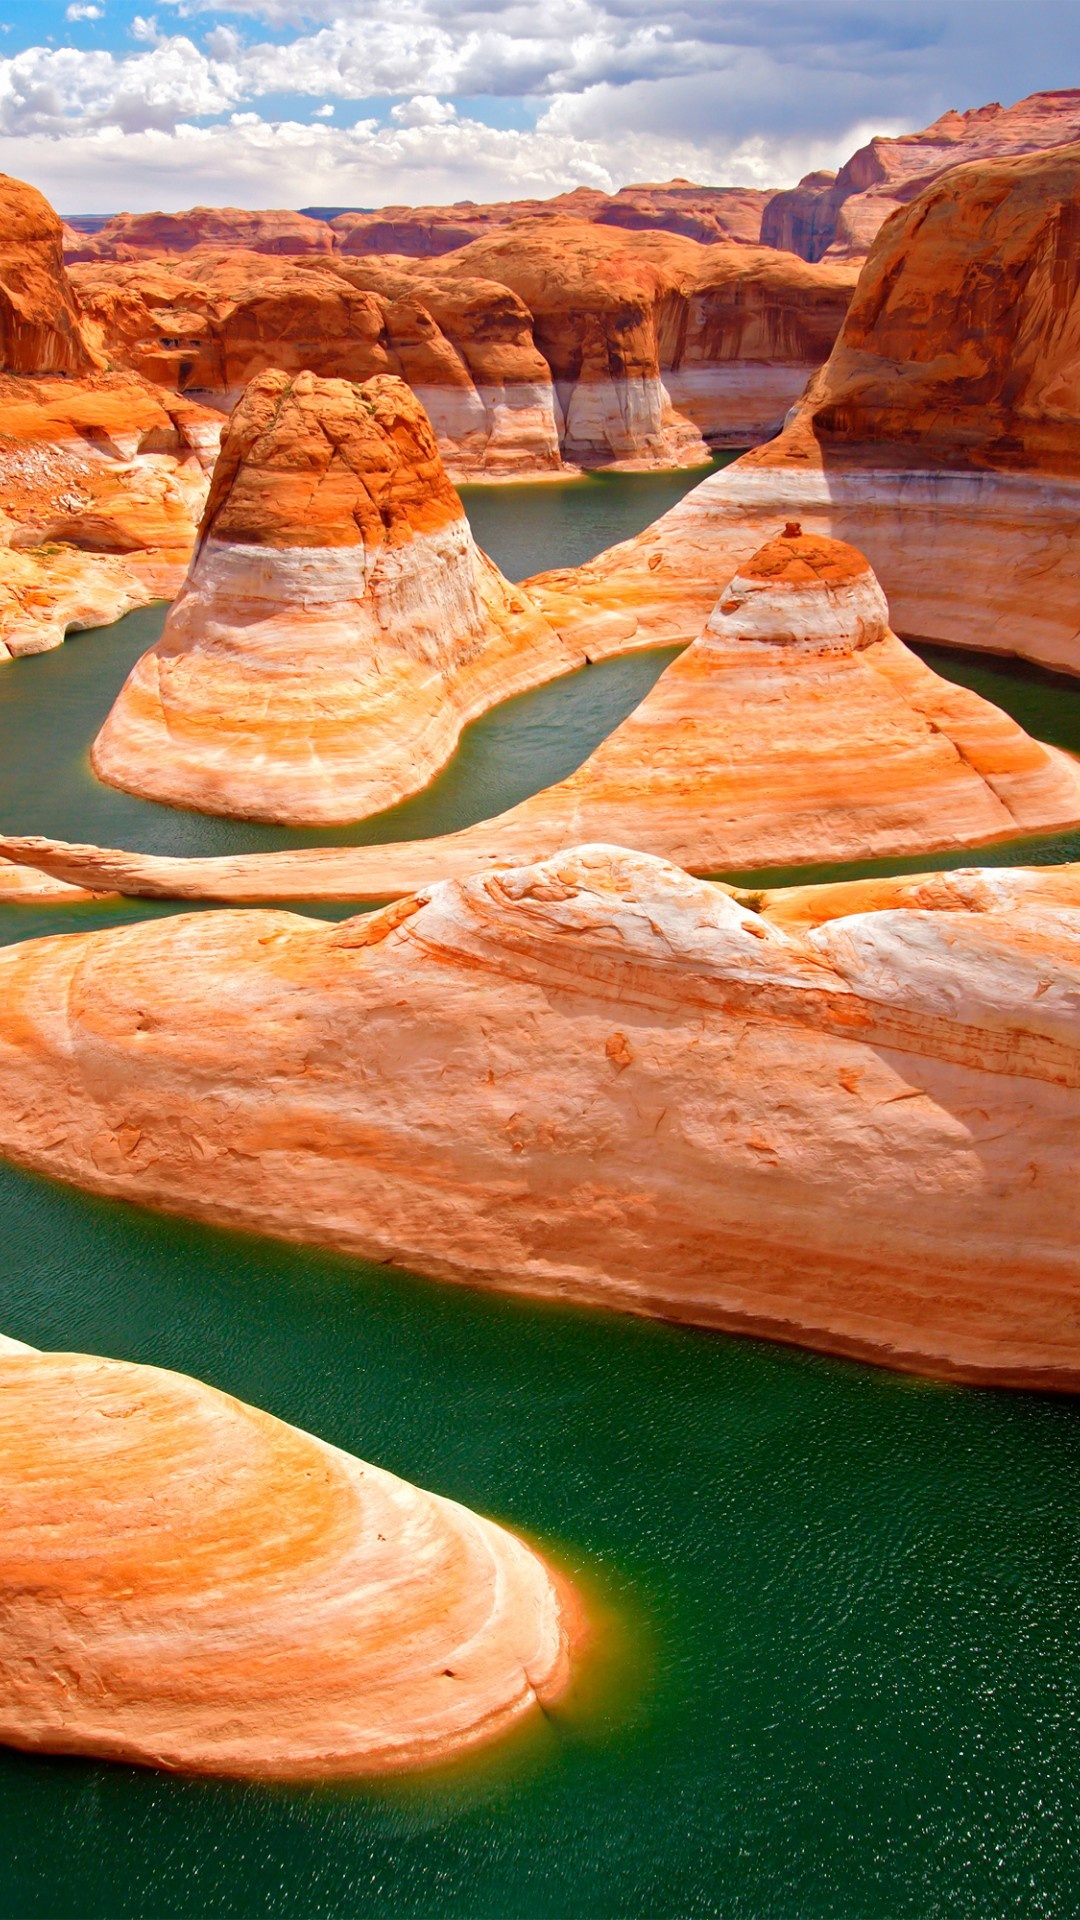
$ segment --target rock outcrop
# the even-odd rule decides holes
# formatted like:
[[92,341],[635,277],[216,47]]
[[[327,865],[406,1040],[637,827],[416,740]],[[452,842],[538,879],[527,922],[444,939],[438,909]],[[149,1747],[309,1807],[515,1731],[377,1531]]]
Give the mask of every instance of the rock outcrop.
[[739,897],[644,855],[588,846],[529,866],[438,885],[382,913],[333,926],[274,910],[183,916],[0,951],[0,1150],[21,1163],[108,1195],[400,1263],[426,1273],[763,1335],[943,1377],[1075,1391],[1080,1385],[1077,1136],[1080,1114],[1080,908],[1049,875],[995,899],[999,876],[941,876],[929,904],[912,896],[839,915],[833,888],[823,918]]
[[995,103],[963,113],[949,111],[926,130],[893,138],[878,135],[856,153],[837,174],[818,172],[806,176],[795,189],[774,194],[762,214],[761,242],[792,251],[813,262],[824,258],[863,259],[888,215],[911,202],[952,167],[1068,145],[1080,139],[1080,90],[1065,89],[1033,94],[1006,109]]
[[[435,840],[198,861],[127,861],[124,871],[187,897],[292,898],[394,898],[446,876],[464,876],[488,865],[533,860],[577,839],[618,840],[702,874],[905,855],[929,850],[973,846],[1080,825],[1080,769],[1070,757],[1027,736],[1009,716],[967,689],[941,679],[906,648],[889,628],[887,603],[865,559],[849,546],[789,530],[761,550],[729,583],[697,642],[668,668],[639,706],[570,777],[495,818]],[[176,757],[174,724],[153,734],[142,759]],[[127,890],[118,868],[89,881],[58,866],[58,877]],[[134,729],[122,700],[120,742]],[[0,841],[0,855],[20,843]]]
[[147,797],[201,810],[274,821],[343,822],[380,811],[425,785],[453,752],[462,724],[494,703],[581,663],[476,547],[421,408],[401,381],[382,377],[360,385],[268,372],[253,382],[228,425],[188,581],[169,614],[161,640],[136,664],[95,743],[91,763],[101,779]]
[[21,182],[0,176],[3,235],[0,258],[0,660],[58,645],[68,628],[108,622],[134,606],[176,590],[189,558],[220,425],[199,405],[127,373],[106,371],[106,359],[87,328],[61,256],[61,222],[41,195]]
[[1018,655],[1067,671],[1080,671],[1080,562],[1073,530],[1080,512],[1080,392],[1076,371],[1080,323],[1080,145],[1049,152],[954,170],[888,224],[877,237],[834,351],[782,436],[708,479],[645,533],[582,568],[526,582],[529,592],[570,640],[597,652],[693,638],[726,580],[780,517],[797,517],[809,531],[848,539],[866,552],[885,589],[900,633]]
[[82,333],[78,305],[63,266],[61,221],[38,190],[8,176],[0,174],[0,368],[14,374],[84,374],[104,364],[91,351]]
[[432,1495],[196,1380],[156,1368],[71,1353],[42,1353],[0,1340],[0,1603],[0,1742],[32,1751],[86,1755],[177,1770],[269,1779],[365,1774],[428,1765],[494,1738],[558,1697],[567,1685],[572,1638],[581,1631],[573,1595],[518,1538],[456,1503]]
[[519,478],[582,466],[648,467],[705,463],[713,446],[752,444],[772,433],[831,349],[855,285],[854,268],[810,265],[768,249],[723,244],[549,216],[508,226],[444,258],[421,261],[377,256],[285,262],[243,251],[190,253],[174,263],[90,264],[72,269],[92,338],[115,362],[228,411],[249,379],[270,366],[356,380],[391,372],[406,380],[428,412],[454,478]]
[[176,593],[186,572],[221,428],[221,418],[192,402],[127,373],[94,372],[73,380],[59,376],[0,377],[0,659],[43,651],[60,644],[69,628],[106,624],[138,605]]

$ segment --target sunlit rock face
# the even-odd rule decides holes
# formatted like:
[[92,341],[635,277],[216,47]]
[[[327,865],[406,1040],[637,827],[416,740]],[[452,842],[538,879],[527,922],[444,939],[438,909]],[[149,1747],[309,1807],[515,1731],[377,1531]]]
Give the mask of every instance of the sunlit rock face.
[[609,196],[597,189],[580,187],[547,200],[522,200],[497,203],[426,207],[393,206],[368,213],[343,213],[330,222],[342,252],[354,254],[391,254],[428,258],[453,252],[498,228],[523,219],[560,221],[566,218],[634,230],[661,230],[685,235],[704,244],[728,240],[756,246],[760,239],[763,213],[773,195],[767,190],[706,187],[682,180],[663,183],[640,183]]
[[843,265],[810,266],[793,256],[731,243],[708,245],[686,236],[549,214],[502,227],[443,258],[416,260],[382,254],[279,260],[248,250],[197,249],[170,259],[82,264],[72,268],[92,338],[119,363],[228,412],[249,379],[270,367],[357,380],[391,372],[406,380],[428,413],[445,463],[454,478],[517,479],[586,467],[649,468],[705,463],[713,446],[753,444],[774,431],[832,346],[854,286],[855,270]]
[[62,262],[60,219],[35,188],[0,175],[0,542],[0,660],[57,646],[69,627],[101,624],[154,597],[176,591],[189,558],[220,428],[197,403],[155,389],[130,373],[106,371],[106,359],[87,324]]
[[342,821],[376,812],[424,786],[451,754],[463,722],[514,692],[566,670],[576,659],[476,547],[420,405],[402,381],[384,377],[362,385],[268,372],[253,382],[231,420],[214,476],[192,571],[157,644],[137,663],[93,747],[92,764],[101,779],[151,798],[208,811],[279,821]]
[[75,378],[56,375],[0,376],[0,660],[59,646],[69,628],[102,625],[151,600],[177,592],[189,562],[221,427],[219,418],[193,402],[126,373],[91,372]]
[[638,707],[569,777],[498,816],[433,840],[200,859],[166,859],[30,841],[0,841],[0,851],[81,886],[190,898],[243,899],[394,898],[446,877],[462,877],[491,865],[544,858],[555,847],[583,839],[617,840],[703,875],[902,855],[1044,833],[1080,824],[1080,770],[1070,756],[1034,740],[1006,713],[926,667],[891,631],[887,602],[864,556],[846,544],[806,534],[792,524],[742,567],[727,585],[694,644],[668,667]]
[[[428,1274],[763,1335],[944,1377],[1075,1390],[1080,1383],[1075,1142],[1080,1112],[1080,888],[1055,876],[928,876],[845,911],[832,887],[815,915],[812,897],[739,896],[645,855],[588,845],[537,863],[438,884],[379,914],[332,925],[270,910],[182,916],[0,952],[0,1148],[16,1161],[108,1195],[403,1264]],[[278,1479],[268,1475],[256,1538],[261,1582],[273,1570]],[[78,1448],[57,1414],[57,1483]],[[311,1635],[309,1609],[297,1606],[288,1623]]]
[[192,1378],[145,1366],[71,1353],[43,1353],[0,1339],[0,1605],[5,1623],[0,1659],[0,1741],[31,1751],[88,1755],[172,1769],[260,1778],[319,1778],[424,1766],[489,1741],[556,1700],[568,1682],[570,1650],[582,1624],[571,1592],[523,1542],[459,1505],[422,1490]]
[[532,315],[533,338],[551,372],[563,459],[584,466],[638,467],[691,465],[706,460],[710,446],[758,441],[774,429],[832,345],[854,287],[850,268],[808,268],[791,257],[724,243],[708,247],[676,234],[625,231],[571,219],[521,222],[491,233],[437,265],[443,285],[474,274],[508,286]]
[[792,251],[811,261],[827,258],[862,260],[889,214],[909,203],[953,167],[1067,145],[1080,138],[1080,90],[1064,89],[1034,94],[1007,108],[995,103],[963,113],[948,111],[926,130],[893,138],[879,135],[855,153],[837,174],[825,171],[807,175],[796,188],[773,195],[762,215],[761,238],[764,244]]
[[528,590],[563,632],[596,653],[693,637],[733,568],[747,558],[779,515],[798,518],[807,531],[847,538],[866,552],[888,595],[896,628],[908,635],[1020,655],[1056,668],[1080,672],[1080,558],[1073,533],[1080,509],[1079,260],[1075,206],[1080,186],[1080,146],[956,169],[888,223],[875,242],[836,346],[781,436],[703,483],[649,530],[582,568],[539,576]]

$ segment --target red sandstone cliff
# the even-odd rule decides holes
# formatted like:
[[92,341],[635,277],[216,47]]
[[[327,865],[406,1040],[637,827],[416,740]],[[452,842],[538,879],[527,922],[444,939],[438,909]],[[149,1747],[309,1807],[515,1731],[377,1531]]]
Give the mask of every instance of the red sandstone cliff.
[[1005,109],[996,103],[962,113],[949,111],[926,130],[893,138],[877,136],[857,152],[836,175],[823,171],[807,175],[795,189],[773,195],[762,216],[762,243],[793,251],[812,261],[826,256],[861,259],[889,214],[914,199],[951,167],[1065,145],[1080,138],[1080,90],[1065,89],[1034,94]]
[[0,181],[4,229],[0,253],[0,660],[59,644],[68,625],[97,625],[149,599],[176,590],[188,560],[219,427],[204,409],[172,392],[155,388],[131,371],[109,371],[62,263],[60,220],[39,193],[4,176]]

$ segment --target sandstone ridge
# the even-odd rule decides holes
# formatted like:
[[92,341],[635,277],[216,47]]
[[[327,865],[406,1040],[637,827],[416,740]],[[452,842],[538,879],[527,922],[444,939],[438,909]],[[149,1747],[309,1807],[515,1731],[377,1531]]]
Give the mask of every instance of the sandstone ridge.
[[0,1482],[5,1522],[0,1547],[0,1583],[5,1595],[4,1651],[0,1666],[0,1741],[31,1751],[88,1755],[182,1771],[285,1780],[372,1773],[431,1764],[488,1741],[556,1699],[568,1683],[570,1650],[581,1626],[572,1594],[528,1547],[498,1526],[188,1377],[160,1369],[71,1353],[43,1353],[0,1339]]
[[[79,874],[54,866],[58,877],[94,884],[221,898],[387,898],[489,865],[536,859],[578,838],[618,840],[702,874],[903,855],[941,847],[973,846],[1080,825],[1080,769],[1068,756],[1029,737],[1009,716],[969,690],[939,678],[891,631],[886,599],[864,556],[846,544],[805,533],[793,522],[746,563],[726,586],[695,644],[669,666],[643,701],[573,774],[495,818],[433,840],[187,861],[111,855]],[[155,744],[158,757],[177,759],[172,725]],[[132,729],[122,703],[117,727],[122,741]],[[155,776],[163,785],[176,777],[162,767]]]
[[228,424],[189,577],[166,622],[161,640],[135,665],[92,749],[93,768],[105,782],[175,805],[263,820],[342,823],[380,811],[426,785],[451,754],[463,723],[511,694],[581,663],[475,545],[422,409],[403,382],[388,376],[362,384],[269,372],[253,381]]
[[431,1274],[763,1335],[943,1377],[1075,1391],[1080,1384],[1075,1139],[1080,1110],[1080,887],[1072,874],[926,876],[844,910],[833,887],[816,915],[812,896],[739,896],[642,854],[599,845],[429,888],[381,914],[330,925],[278,911],[194,914],[0,951],[0,1149],[18,1162],[105,1194],[394,1262]]

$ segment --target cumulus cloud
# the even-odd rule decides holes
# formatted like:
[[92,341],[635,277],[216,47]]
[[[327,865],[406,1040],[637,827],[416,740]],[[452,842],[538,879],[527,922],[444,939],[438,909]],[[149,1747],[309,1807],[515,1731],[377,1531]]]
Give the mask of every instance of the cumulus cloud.
[[69,5],[66,9],[64,17],[68,22],[93,21],[100,20],[104,14],[103,8],[93,4],[81,4],[79,0],[75,0],[74,4]]
[[[133,17],[128,44],[113,50],[35,45],[0,60],[0,139],[6,168],[31,178],[67,207],[182,206],[197,198],[265,205],[502,197],[681,174],[713,183],[786,185],[814,166],[838,164],[867,135],[924,125],[945,108],[1013,98],[1080,68],[1080,9],[1073,0],[980,0],[974,33],[972,0],[550,0],[326,0],[231,0],[225,20],[201,0],[159,0],[155,15]],[[338,124],[353,101],[386,102],[381,111],[351,127]],[[500,113],[461,104],[492,99],[516,102],[513,128]],[[96,18],[101,8],[75,0],[69,18]]]

